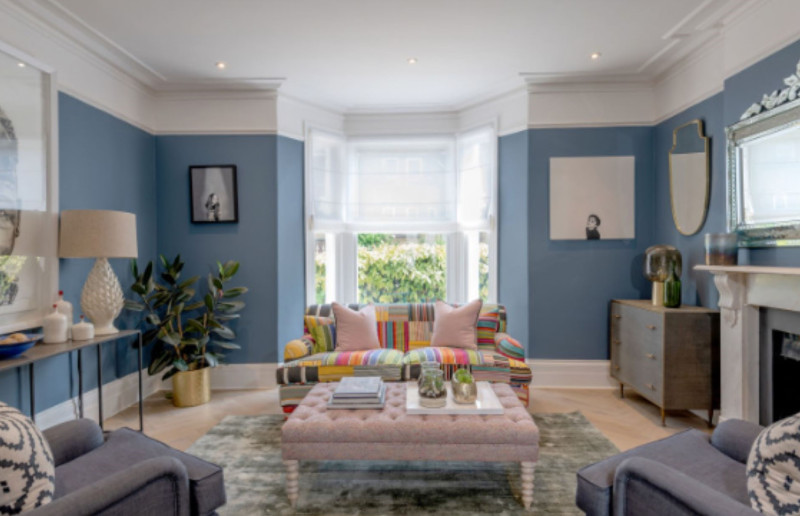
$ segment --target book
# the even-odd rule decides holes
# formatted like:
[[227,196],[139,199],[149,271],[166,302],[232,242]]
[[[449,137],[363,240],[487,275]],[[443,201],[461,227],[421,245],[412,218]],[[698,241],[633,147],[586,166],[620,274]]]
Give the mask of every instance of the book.
[[375,399],[379,396],[383,383],[381,377],[345,377],[340,381],[333,394],[333,399],[356,398],[371,398]]
[[350,405],[358,405],[360,406],[380,403],[382,398],[385,396],[385,386],[381,386],[381,390],[374,396],[367,397],[347,398],[338,398],[333,395],[328,403],[332,405],[341,405],[345,404]]
[[382,385],[377,398],[371,399],[368,401],[356,401],[343,399],[337,400],[332,396],[326,407],[330,410],[349,409],[383,409],[385,405],[386,389],[385,385]]

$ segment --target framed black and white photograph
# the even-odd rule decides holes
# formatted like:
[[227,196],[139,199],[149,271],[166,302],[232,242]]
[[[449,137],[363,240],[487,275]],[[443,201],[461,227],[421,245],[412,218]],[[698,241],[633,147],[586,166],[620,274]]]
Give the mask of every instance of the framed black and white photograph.
[[191,219],[193,223],[238,223],[238,213],[237,170],[236,165],[203,165],[203,166],[190,166],[191,206]]
[[635,239],[635,158],[631,156],[611,156],[607,157],[577,157],[550,158],[550,240],[590,240]]
[[57,160],[53,159],[57,143],[57,128],[54,110],[57,95],[52,76],[53,69],[16,49],[0,42],[0,110],[0,333],[21,330],[41,326],[45,314],[52,310],[54,293],[58,291],[58,181]]

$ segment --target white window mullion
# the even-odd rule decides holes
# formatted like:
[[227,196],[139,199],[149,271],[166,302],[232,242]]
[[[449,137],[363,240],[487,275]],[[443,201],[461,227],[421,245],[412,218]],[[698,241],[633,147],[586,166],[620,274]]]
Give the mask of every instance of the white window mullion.
[[351,232],[345,232],[337,234],[337,252],[338,264],[337,273],[339,281],[337,283],[337,295],[336,300],[341,303],[346,304],[354,303],[358,302],[357,293],[357,239],[355,234]]

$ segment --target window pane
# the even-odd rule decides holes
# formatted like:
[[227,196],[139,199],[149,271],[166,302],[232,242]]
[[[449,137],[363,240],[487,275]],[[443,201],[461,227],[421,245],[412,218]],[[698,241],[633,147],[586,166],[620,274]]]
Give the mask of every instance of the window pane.
[[446,237],[441,234],[399,234],[359,233],[357,246],[358,273],[358,303],[408,303],[432,301],[446,298],[446,270],[447,266]]
[[485,302],[489,300],[489,232],[481,232],[479,240],[479,265],[478,269],[479,279],[479,298]]
[[314,261],[315,271],[314,275],[315,293],[314,303],[318,304],[323,304],[326,300],[326,241],[325,234],[319,233],[315,235],[314,250]]

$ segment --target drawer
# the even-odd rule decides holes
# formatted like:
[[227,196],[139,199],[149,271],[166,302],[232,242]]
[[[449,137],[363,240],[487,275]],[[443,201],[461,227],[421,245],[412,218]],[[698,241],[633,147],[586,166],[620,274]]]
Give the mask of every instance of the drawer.
[[659,352],[663,341],[663,316],[659,313],[638,309],[628,306],[621,306],[620,318],[616,319],[618,326],[618,339],[624,342],[630,342],[636,344],[648,352],[654,353]]

